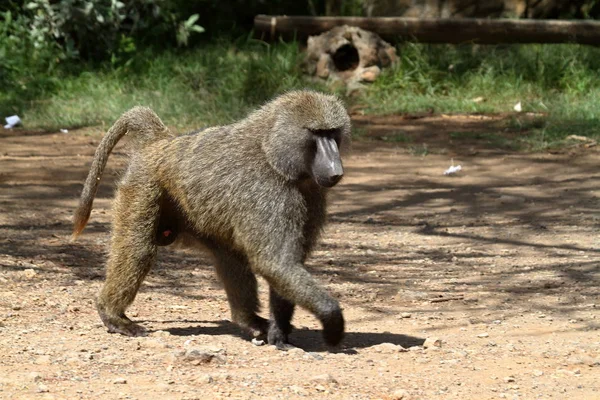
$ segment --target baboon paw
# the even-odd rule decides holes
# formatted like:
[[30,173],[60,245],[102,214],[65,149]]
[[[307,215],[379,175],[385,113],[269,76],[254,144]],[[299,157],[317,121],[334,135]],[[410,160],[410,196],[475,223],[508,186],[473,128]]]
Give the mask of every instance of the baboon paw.
[[328,346],[337,346],[342,340],[344,336],[345,326],[343,315],[340,309],[338,308],[322,319],[323,329],[323,334],[324,340]]
[[256,316],[254,320],[248,327],[249,330],[251,335],[256,338],[263,336],[266,336],[268,332],[269,322],[269,321],[261,317]]
[[286,351],[291,350],[297,348],[297,347],[290,343],[282,342],[278,342],[273,345],[275,346],[277,350]]
[[108,332],[111,333],[118,333],[126,336],[133,337],[140,337],[147,336],[147,332],[145,328],[141,326],[134,323],[129,323],[131,324],[119,325],[111,324],[107,324]]
[[296,346],[289,345],[288,336],[282,329],[276,325],[272,325],[269,329],[267,340],[270,345],[274,345],[277,349],[286,351]]
[[266,337],[268,331],[269,321],[259,316],[254,316],[249,322],[235,318],[234,317],[233,322],[240,326],[244,330],[253,338]]

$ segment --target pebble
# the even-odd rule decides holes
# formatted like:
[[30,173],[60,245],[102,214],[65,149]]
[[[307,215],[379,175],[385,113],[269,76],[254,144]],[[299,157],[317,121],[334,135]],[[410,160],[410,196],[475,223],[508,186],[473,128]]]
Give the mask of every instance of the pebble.
[[514,377],[513,376],[509,376],[504,378],[504,382],[508,383],[512,382],[515,382],[516,381]]
[[46,365],[51,363],[50,358],[50,356],[46,355],[45,355],[38,357],[34,362],[35,364],[42,365]]
[[412,314],[408,312],[404,312],[402,313],[401,314],[401,318],[411,318],[412,316]]
[[176,357],[180,359],[193,365],[198,365],[208,363],[215,361],[222,364],[227,361],[223,355],[224,351],[223,349],[212,350],[200,349],[191,349],[184,352],[180,352],[176,353]]
[[265,341],[263,340],[261,340],[254,338],[253,337],[251,341],[253,345],[257,346],[261,346],[265,345]]
[[303,356],[305,352],[303,349],[299,348],[295,347],[297,348],[294,348],[287,350],[287,354],[290,356],[294,357],[298,357]]
[[312,358],[320,361],[324,359],[323,356],[315,352],[308,352],[307,354],[302,357],[305,358]]
[[310,380],[312,382],[324,384],[333,384],[337,386],[338,382],[332,375],[328,374],[320,374],[322,375],[317,375],[312,377]]
[[128,381],[124,378],[121,377],[117,378],[113,380],[113,384],[126,384],[127,382]]
[[423,344],[423,348],[425,348],[425,349],[437,347],[438,348],[442,346],[442,342],[441,339],[437,338],[426,338],[425,342]]
[[543,375],[544,373],[543,371],[539,370],[535,370],[532,372],[533,376],[539,377]]
[[207,374],[199,377],[197,380],[198,383],[212,383],[214,382],[214,378],[211,375]]
[[489,337],[489,334],[486,332],[480,334],[478,334],[477,337],[480,338],[485,338]]
[[305,396],[308,394],[306,390],[301,387],[296,385],[293,385],[289,387],[289,390],[296,395]]
[[22,273],[26,279],[27,278],[30,279],[36,276],[38,272],[33,269],[26,269],[22,271]]
[[405,352],[409,350],[403,347],[404,346],[393,344],[394,343],[385,342],[387,343],[383,343],[376,345],[372,346],[368,349],[381,353],[388,354],[400,352]]
[[31,372],[29,375],[30,380],[31,380],[34,382],[38,382],[42,380],[44,380],[43,379],[42,375],[38,372]]
[[45,393],[49,392],[49,388],[45,385],[43,384],[39,384],[38,387],[37,391],[40,393]]
[[407,390],[403,389],[396,389],[391,395],[391,399],[394,400],[407,400],[409,396],[409,394]]

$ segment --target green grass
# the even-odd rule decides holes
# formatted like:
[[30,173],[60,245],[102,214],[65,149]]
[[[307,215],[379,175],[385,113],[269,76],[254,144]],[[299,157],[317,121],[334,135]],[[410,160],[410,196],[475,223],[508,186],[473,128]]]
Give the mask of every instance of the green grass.
[[300,68],[301,54],[296,44],[281,44],[274,46],[255,41],[246,41],[241,45],[216,43],[191,52],[178,53],[168,52],[158,55],[147,53],[138,54],[128,65],[117,68],[108,67],[91,69],[76,74],[64,72],[56,81],[52,93],[42,93],[37,100],[23,102],[5,93],[0,95],[0,114],[18,112],[27,128],[55,129],[77,127],[112,123],[124,111],[138,104],[150,106],[168,124],[182,129],[226,123],[243,116],[250,110],[277,94],[291,89],[309,87],[324,89],[320,85],[306,83]]
[[[274,95],[290,89],[310,87],[322,90],[335,90],[305,78],[300,67],[303,55],[296,43],[267,44],[253,40],[243,39],[236,42],[217,41],[186,52],[165,52],[161,54],[141,51],[125,65],[92,67],[77,65],[60,68],[51,75],[28,76],[28,85],[36,89],[35,95],[22,96],[20,92],[0,91],[0,115],[19,113],[27,128],[54,129],[93,125],[110,124],[125,110],[137,104],[147,105],[153,108],[167,124],[184,129],[226,123],[239,118]],[[541,119],[514,117],[508,128],[523,131],[521,142],[528,148],[539,149],[558,145],[571,133],[600,139],[600,48],[576,45],[511,45],[507,46],[445,45],[406,44],[398,47],[399,59],[395,66],[384,71],[378,80],[359,95],[346,99],[349,104],[356,103],[367,113],[382,114],[431,110],[438,112],[512,112],[515,104],[521,101],[524,112],[540,112],[548,116]],[[480,139],[505,148],[514,148],[499,132]],[[387,140],[406,144],[409,138],[396,134]],[[485,99],[480,102],[472,101],[479,96]]]

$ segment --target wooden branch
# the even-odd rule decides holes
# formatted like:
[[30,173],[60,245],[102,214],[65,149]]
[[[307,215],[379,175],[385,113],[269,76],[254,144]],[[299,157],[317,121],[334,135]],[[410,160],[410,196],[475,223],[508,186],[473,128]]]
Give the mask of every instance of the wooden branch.
[[469,19],[465,18],[449,19],[428,19],[389,17],[323,17],[301,16],[279,16],[257,15],[254,22],[255,30],[265,38],[274,38],[278,36],[304,38],[310,35],[316,35],[340,25],[350,25],[374,32],[389,41],[406,40],[414,40],[425,43],[470,43],[489,44],[512,43],[578,43],[592,45],[600,45],[600,21],[529,20],[517,19]]

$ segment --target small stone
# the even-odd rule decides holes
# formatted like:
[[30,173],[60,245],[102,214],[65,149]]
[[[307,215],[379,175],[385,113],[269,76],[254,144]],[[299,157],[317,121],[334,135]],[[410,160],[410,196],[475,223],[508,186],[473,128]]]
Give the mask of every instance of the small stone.
[[423,348],[427,349],[430,348],[440,348],[442,345],[442,341],[438,338],[427,338],[423,344]]
[[47,365],[51,363],[50,358],[50,356],[46,355],[45,355],[38,357],[34,362],[35,364],[42,365]]
[[508,383],[512,382],[515,382],[516,381],[514,377],[513,376],[509,376],[504,378],[504,382]]
[[226,362],[223,349],[191,349],[184,352],[180,352],[176,353],[176,357],[180,358],[180,359],[193,365],[198,365],[208,363],[214,361],[222,364]]
[[299,348],[296,347],[296,348],[289,349],[287,352],[288,355],[294,357],[300,357],[304,355],[305,353],[305,351],[303,349]]
[[332,375],[328,374],[320,374],[322,375],[317,375],[312,377],[310,380],[312,382],[324,384],[333,384],[337,386],[338,382]]
[[391,399],[394,400],[407,400],[409,396],[409,392],[403,389],[396,389],[391,395]]
[[121,377],[117,378],[113,380],[113,384],[126,384],[127,382],[128,381],[124,378]]
[[543,371],[539,370],[534,370],[532,373],[533,376],[539,377],[543,375],[544,373]]
[[34,382],[38,382],[42,380],[44,380],[43,379],[42,375],[38,372],[31,372],[29,375],[29,379]]
[[486,332],[480,334],[478,334],[477,337],[480,338],[485,338],[489,337],[489,334]]
[[289,387],[289,390],[296,395],[305,396],[308,394],[306,390],[301,387],[296,385],[293,385]]
[[30,279],[34,277],[39,273],[33,269],[26,269],[22,271],[22,273],[26,279],[27,278]]
[[316,385],[315,388],[317,391],[324,392],[326,391],[326,388],[322,385],[318,384],[320,385]]
[[207,374],[199,377],[197,380],[198,383],[212,383],[214,382],[214,378],[211,375]]
[[402,313],[401,314],[401,318],[411,318],[412,316],[412,314],[408,312],[404,312]]
[[37,390],[40,393],[45,393],[49,392],[49,388],[45,385],[43,384],[39,384]]
[[373,350],[380,353],[389,354],[400,352],[404,352],[409,351],[401,345],[397,345],[392,343],[388,343],[386,342],[387,343],[382,343],[377,345],[371,346],[369,349]]
[[320,361],[324,359],[323,356],[315,352],[309,352],[303,357],[306,358],[308,356]]
[[260,340],[256,338],[252,338],[251,343],[256,346],[261,346],[265,345],[265,341],[264,340]]

